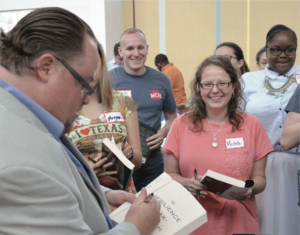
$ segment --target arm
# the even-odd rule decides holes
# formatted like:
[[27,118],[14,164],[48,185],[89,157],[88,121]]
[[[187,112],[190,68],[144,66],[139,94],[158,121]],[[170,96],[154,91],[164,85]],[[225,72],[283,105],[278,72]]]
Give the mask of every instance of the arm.
[[172,111],[164,111],[165,120],[166,120],[164,127],[162,129],[158,130],[157,134],[156,134],[152,136],[147,139],[147,145],[152,147],[148,148],[151,150],[153,150],[159,148],[163,141],[165,137],[166,137],[173,122],[177,116],[176,110]]
[[[132,162],[135,166],[135,170],[137,170],[141,167],[142,163],[142,154],[140,140],[139,131],[138,118],[137,111],[135,111],[129,115],[125,120],[125,123],[127,131],[127,139],[128,143],[125,147],[123,151],[124,155],[129,158],[133,155],[133,157],[131,160]],[[127,153],[129,153],[129,156],[127,156]],[[131,150],[132,147],[132,152]]]
[[[164,171],[169,174],[172,178],[174,180],[178,182],[188,189],[193,195],[196,195],[196,190],[205,190],[207,189],[205,185],[201,184],[200,181],[202,178],[202,176],[198,175],[198,180],[194,179],[194,177],[190,178],[183,177],[180,172],[179,163],[177,159],[173,154],[165,153],[165,167]],[[200,196],[202,197],[206,197],[204,196],[208,194],[204,191],[200,191]]]
[[190,104],[186,103],[184,104],[177,104],[177,109],[179,114],[182,115],[182,114],[187,112],[191,110],[192,106],[191,108]]
[[280,144],[285,151],[287,151],[299,145],[300,145],[300,113],[293,112],[289,112],[287,116],[286,122],[285,122],[283,130],[281,139]]
[[254,182],[255,183],[253,188],[249,189],[246,193],[231,193],[231,196],[238,200],[245,200],[249,199],[252,195],[255,195],[261,193],[265,189],[266,185],[266,181],[265,170],[267,159],[267,155],[266,155],[254,163],[251,176],[250,179],[252,179]]

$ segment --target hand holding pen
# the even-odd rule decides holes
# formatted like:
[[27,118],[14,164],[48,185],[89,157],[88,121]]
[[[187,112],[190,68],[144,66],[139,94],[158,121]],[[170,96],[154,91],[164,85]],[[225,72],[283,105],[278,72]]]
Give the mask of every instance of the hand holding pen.
[[193,177],[189,179],[187,188],[193,195],[197,195],[198,201],[201,197],[205,198],[205,194],[206,195],[208,194],[204,191],[201,190],[206,190],[206,186],[200,183],[199,181],[199,177],[197,173],[197,172],[196,168],[193,173],[194,177]]
[[[199,181],[198,180],[197,170],[195,168],[194,172],[194,176],[195,180]],[[196,190],[198,201],[200,198],[200,190]]]

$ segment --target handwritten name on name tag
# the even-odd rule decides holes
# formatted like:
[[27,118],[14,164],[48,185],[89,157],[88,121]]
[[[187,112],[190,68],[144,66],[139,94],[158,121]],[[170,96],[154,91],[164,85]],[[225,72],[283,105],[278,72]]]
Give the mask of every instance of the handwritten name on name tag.
[[132,98],[132,91],[130,90],[118,90],[118,92],[122,93]]
[[225,139],[226,143],[226,149],[228,149],[239,148],[244,147],[244,142],[243,137],[239,137],[241,138],[235,138]]
[[121,113],[122,112],[109,112],[107,113],[103,113],[106,121],[108,123],[120,122],[124,122],[125,121]]

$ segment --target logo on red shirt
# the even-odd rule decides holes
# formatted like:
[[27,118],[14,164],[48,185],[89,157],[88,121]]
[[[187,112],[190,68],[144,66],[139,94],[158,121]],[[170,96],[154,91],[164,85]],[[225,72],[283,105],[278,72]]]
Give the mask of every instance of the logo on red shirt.
[[156,89],[153,89],[152,93],[150,92],[151,99],[156,100],[160,100],[161,98],[161,94],[158,89],[154,90]]

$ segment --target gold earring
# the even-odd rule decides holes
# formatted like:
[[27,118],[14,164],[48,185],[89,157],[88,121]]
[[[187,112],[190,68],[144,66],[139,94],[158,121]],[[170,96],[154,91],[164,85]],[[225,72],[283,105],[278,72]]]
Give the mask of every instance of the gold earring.
[[233,99],[235,97],[235,93],[233,93],[232,96]]

